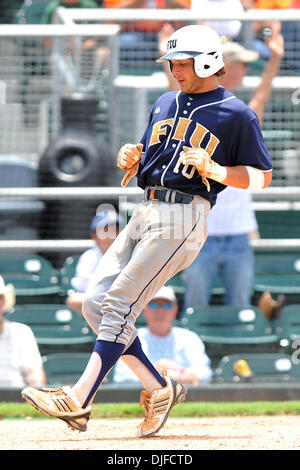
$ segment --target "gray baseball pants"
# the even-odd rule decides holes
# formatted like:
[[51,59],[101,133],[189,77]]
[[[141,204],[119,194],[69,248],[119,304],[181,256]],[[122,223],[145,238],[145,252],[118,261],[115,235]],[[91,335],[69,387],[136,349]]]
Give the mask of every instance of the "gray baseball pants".
[[141,202],[135,209],[128,223],[104,255],[99,264],[87,292],[83,307],[83,315],[100,340],[123,343],[126,350],[137,336],[135,322],[143,309],[156,293],[170,278],[190,265],[197,256],[207,237],[206,219],[210,209],[210,203],[202,198],[195,197],[190,204],[169,203],[158,201]]

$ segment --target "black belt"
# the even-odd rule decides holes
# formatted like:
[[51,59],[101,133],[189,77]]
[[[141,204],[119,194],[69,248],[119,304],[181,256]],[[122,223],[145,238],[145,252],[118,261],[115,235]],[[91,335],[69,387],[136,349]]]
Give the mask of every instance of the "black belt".
[[165,202],[176,203],[187,204],[191,203],[194,199],[194,196],[184,194],[175,190],[167,189],[158,189],[151,187],[145,189],[144,198],[146,200],[157,200]]

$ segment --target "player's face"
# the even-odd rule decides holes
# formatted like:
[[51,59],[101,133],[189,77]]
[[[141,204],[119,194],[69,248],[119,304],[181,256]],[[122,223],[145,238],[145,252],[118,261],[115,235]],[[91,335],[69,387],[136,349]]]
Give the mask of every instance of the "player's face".
[[202,93],[204,86],[204,80],[196,75],[194,68],[194,60],[191,58],[183,60],[171,60],[172,73],[174,77],[177,81],[180,87],[181,91],[188,94],[191,93]]

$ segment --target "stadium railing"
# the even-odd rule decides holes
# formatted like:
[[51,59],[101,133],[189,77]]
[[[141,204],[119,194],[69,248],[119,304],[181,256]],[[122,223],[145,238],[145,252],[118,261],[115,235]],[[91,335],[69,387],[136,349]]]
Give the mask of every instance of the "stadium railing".
[[[122,25],[130,20],[165,21],[189,23],[198,20],[239,20],[243,24],[241,41],[246,47],[250,47],[253,39],[252,22],[266,20],[278,20],[286,24],[300,20],[300,10],[249,10],[240,15],[221,15],[217,11],[211,19],[203,13],[197,16],[189,10],[162,10],[70,9],[58,8],[56,17],[58,25],[2,25],[0,29],[0,53],[1,63],[0,80],[4,83],[5,101],[0,110],[3,114],[0,136],[0,154],[16,154],[27,160],[32,161],[38,170],[41,154],[51,139],[56,137],[60,127],[59,99],[64,92],[94,92],[99,100],[99,114],[97,118],[97,130],[107,139],[115,153],[125,141],[137,140],[144,126],[155,95],[167,89],[167,81],[153,58],[150,71],[144,67],[142,76],[130,74],[130,69],[120,69],[118,38]],[[300,89],[296,67],[299,60],[297,43],[291,38],[287,54],[291,67],[283,66],[274,82],[263,130],[274,164],[274,176],[271,188],[253,193],[253,203],[256,213],[264,218],[264,214],[277,210],[278,214],[274,228],[282,228],[281,217],[290,211],[292,221],[299,221],[300,199],[299,184],[300,180],[299,161],[300,109],[299,105]],[[141,191],[134,187],[123,188],[119,186],[122,174],[113,187],[66,187],[12,188],[0,188],[0,200],[16,197],[47,202],[74,202],[74,207],[79,200],[90,202],[96,198],[100,203],[108,197],[128,216],[133,205],[139,199]],[[26,251],[48,253],[59,252],[65,255],[82,252],[94,243],[86,236],[87,230],[82,229],[83,236],[72,238],[73,226],[69,226],[69,238],[24,240],[0,239],[0,253],[5,251],[18,252]],[[252,242],[255,251],[300,251],[300,231],[295,225],[292,237],[288,228],[275,236],[275,230]],[[109,49],[109,64],[100,63],[98,70],[94,68],[91,56],[85,57],[81,46],[86,39],[97,40],[100,46]],[[240,91],[241,95],[247,97],[258,83],[260,72],[255,76],[246,76]]]

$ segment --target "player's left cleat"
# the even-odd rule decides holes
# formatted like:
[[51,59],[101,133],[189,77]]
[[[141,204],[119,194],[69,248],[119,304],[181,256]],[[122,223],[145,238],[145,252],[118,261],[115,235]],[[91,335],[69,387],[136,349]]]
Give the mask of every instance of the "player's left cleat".
[[166,376],[163,377],[167,384],[165,387],[156,389],[150,393],[145,390],[141,392],[140,405],[144,405],[145,415],[144,421],[141,424],[138,429],[138,437],[149,437],[153,436],[163,427],[167,420],[170,410],[177,404],[184,401],[186,396],[186,389],[180,384]]
[[84,409],[79,406],[74,400],[70,387],[54,388],[46,388],[39,390],[32,387],[25,387],[21,393],[23,398],[40,412],[48,416],[55,417],[65,421],[68,426],[73,430],[77,430],[82,432],[86,430],[91,411],[91,406]]

